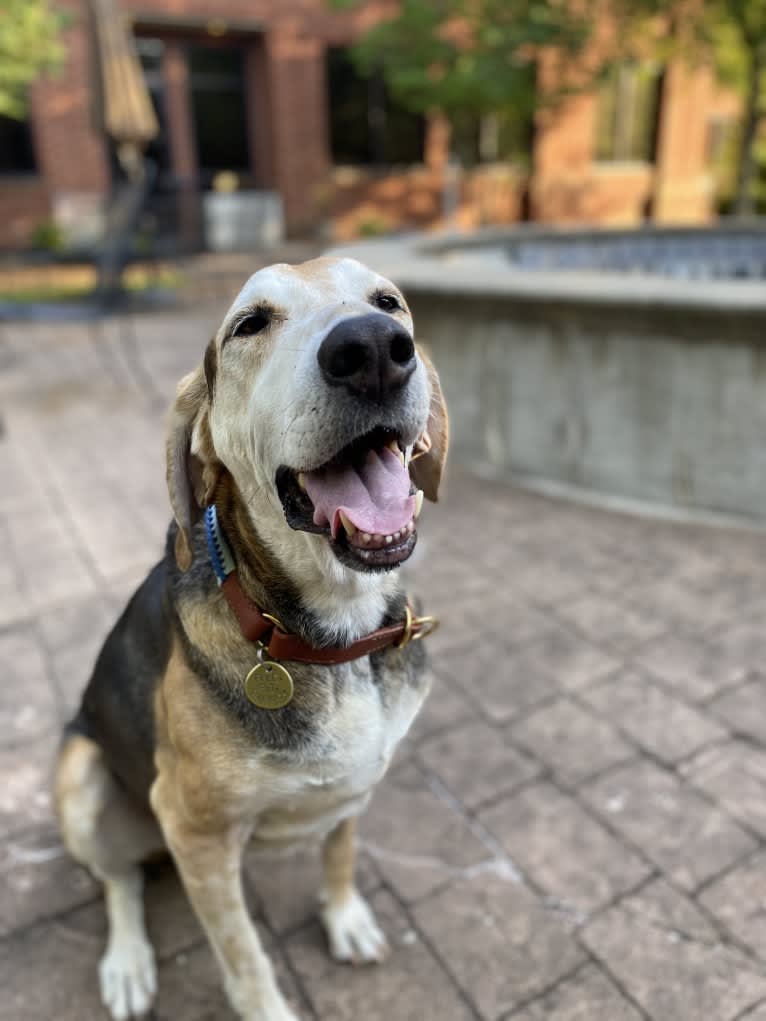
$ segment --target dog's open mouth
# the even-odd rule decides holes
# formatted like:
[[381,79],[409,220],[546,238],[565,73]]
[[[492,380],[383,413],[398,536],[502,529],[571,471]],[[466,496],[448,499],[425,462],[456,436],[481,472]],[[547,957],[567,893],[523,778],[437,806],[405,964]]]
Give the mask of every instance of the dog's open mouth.
[[314,470],[300,472],[282,465],[277,473],[276,483],[287,521],[292,528],[327,535],[336,554],[342,561],[354,567],[389,568],[400,564],[410,556],[416,544],[416,525],[424,494],[414,488],[409,475],[408,460],[414,450],[404,448],[396,434],[384,429],[375,429],[346,446],[329,461]]

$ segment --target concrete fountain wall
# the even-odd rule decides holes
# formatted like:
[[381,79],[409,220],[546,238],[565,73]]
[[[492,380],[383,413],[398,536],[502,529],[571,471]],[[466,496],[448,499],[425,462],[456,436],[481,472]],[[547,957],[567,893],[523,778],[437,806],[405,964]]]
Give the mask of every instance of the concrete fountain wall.
[[[670,507],[729,513],[766,521],[766,233],[755,233],[755,258],[763,246],[763,263],[734,270],[752,275],[747,279],[706,278],[698,265],[679,266],[679,271],[698,276],[692,279],[589,269],[523,268],[515,242],[532,240],[530,234],[492,232],[466,243],[454,238],[426,241],[422,238],[360,243],[344,250],[398,282],[411,304],[419,338],[428,344],[441,374],[451,413],[454,458],[523,480],[560,483],[593,493],[655,502]],[[694,235],[698,244],[723,258],[725,253],[714,233]],[[691,232],[651,232],[657,238],[691,237]]]

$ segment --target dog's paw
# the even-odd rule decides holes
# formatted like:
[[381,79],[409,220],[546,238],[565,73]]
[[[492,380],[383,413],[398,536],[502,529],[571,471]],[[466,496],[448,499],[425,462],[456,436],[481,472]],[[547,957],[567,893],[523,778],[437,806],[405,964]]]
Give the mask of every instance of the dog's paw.
[[224,977],[224,988],[230,1004],[237,1015],[244,1021],[300,1021],[281,992],[275,980],[271,965],[266,959],[264,968],[258,975],[258,969],[255,965],[249,972],[244,972],[237,976],[227,972]]
[[355,889],[349,898],[341,904],[326,903],[321,909],[320,916],[328,938],[331,954],[338,961],[359,964],[381,962],[388,956],[389,948],[385,937],[368,905]]
[[157,990],[157,975],[154,955],[151,945],[145,940],[123,941],[109,947],[98,967],[102,1001],[115,1021],[125,1021],[144,1017],[149,1011]]
[[263,1004],[253,1012],[251,1011],[243,1015],[245,1021],[301,1021],[298,1017],[292,1010],[286,1000],[279,994]]

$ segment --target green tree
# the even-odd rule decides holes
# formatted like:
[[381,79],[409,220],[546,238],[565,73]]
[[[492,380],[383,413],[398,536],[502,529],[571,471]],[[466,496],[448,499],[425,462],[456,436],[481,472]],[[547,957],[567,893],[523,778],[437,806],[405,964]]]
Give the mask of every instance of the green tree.
[[[542,47],[572,53],[578,52],[589,36],[587,21],[575,11],[577,5],[558,0],[401,0],[397,14],[374,25],[352,49],[352,57],[363,75],[381,71],[392,94],[406,107],[416,113],[442,112],[453,125],[469,117],[475,122],[486,115],[502,114],[518,121],[528,119],[542,100],[535,79],[535,60]],[[352,7],[356,0],[331,0],[336,7]]]
[[766,0],[720,0],[710,5],[718,14],[719,22],[713,22],[712,41],[720,74],[741,82],[745,108],[741,136],[737,185],[736,210],[739,214],[752,214],[754,210],[754,191],[759,170],[756,149],[760,124],[766,103]]
[[738,162],[735,208],[740,215],[754,212],[755,185],[759,171],[758,138],[760,124],[766,110],[766,0],[611,0],[616,21],[620,26],[623,51],[646,47],[647,25],[653,25],[652,44],[669,56],[674,54],[690,61],[703,61],[713,65],[720,80],[735,87],[743,96],[744,108]]
[[65,53],[59,37],[65,20],[61,15],[53,11],[48,0],[0,0],[0,114],[22,119],[26,113],[28,86],[43,73],[57,67]]
[[[353,48],[352,55],[363,74],[380,69],[388,86],[401,103],[416,112],[443,112],[454,127],[465,116],[474,120],[493,113],[524,121],[544,102],[551,103],[576,87],[585,87],[617,61],[627,56],[665,60],[673,56],[713,64],[720,78],[738,87],[745,101],[738,165],[736,208],[739,213],[752,212],[758,168],[758,138],[760,123],[766,110],[766,0],[609,0],[609,7],[600,6],[598,15],[572,0],[401,0],[397,14],[375,25]],[[556,51],[566,60],[582,51],[604,10],[611,10],[616,37],[599,65],[583,69],[578,81],[540,92],[533,69],[541,50]],[[330,0],[335,7],[352,7],[360,0]]]

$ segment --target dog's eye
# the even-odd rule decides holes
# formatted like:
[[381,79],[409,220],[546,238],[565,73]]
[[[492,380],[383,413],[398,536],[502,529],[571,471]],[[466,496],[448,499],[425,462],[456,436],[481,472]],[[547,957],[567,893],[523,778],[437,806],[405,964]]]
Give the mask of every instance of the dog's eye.
[[375,295],[373,300],[377,307],[384,311],[391,312],[401,309],[401,306],[395,296],[384,293],[380,293]]
[[233,337],[244,336],[252,336],[262,331],[269,326],[271,320],[269,315],[264,311],[256,311],[239,321],[235,326],[231,334]]

